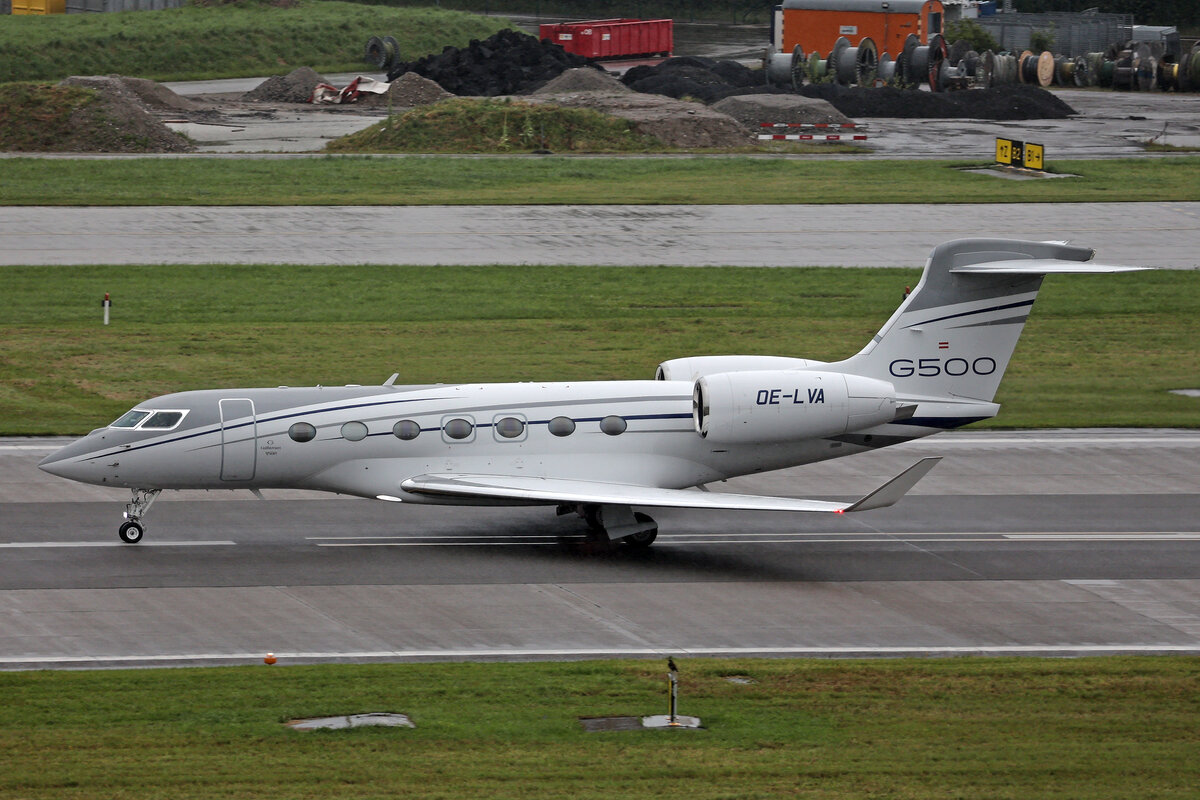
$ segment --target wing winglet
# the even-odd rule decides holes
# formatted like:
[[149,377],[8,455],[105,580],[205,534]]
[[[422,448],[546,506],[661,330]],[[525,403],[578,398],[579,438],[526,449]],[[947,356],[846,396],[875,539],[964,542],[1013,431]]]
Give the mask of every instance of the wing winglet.
[[452,474],[420,475],[403,480],[400,485],[404,491],[416,494],[461,497],[501,504],[585,503],[708,509],[805,512],[835,512],[870,510],[892,505],[909,490],[939,461],[940,457],[923,458],[899,475],[854,503],[819,500],[695,491],[613,483],[523,476]]
[[942,459],[938,457],[925,457],[877,489],[844,509],[845,512],[866,511],[891,506],[901,498]]

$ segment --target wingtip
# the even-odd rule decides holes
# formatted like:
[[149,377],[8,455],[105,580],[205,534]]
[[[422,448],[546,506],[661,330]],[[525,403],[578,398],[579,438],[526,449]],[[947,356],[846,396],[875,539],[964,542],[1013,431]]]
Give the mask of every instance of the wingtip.
[[907,493],[940,462],[942,456],[924,457],[877,489],[844,509],[845,513],[877,509],[891,506]]

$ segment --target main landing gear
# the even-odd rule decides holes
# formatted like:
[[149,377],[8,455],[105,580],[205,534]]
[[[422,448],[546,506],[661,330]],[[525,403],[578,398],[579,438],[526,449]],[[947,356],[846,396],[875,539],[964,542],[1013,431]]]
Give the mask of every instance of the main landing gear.
[[127,521],[122,524],[119,529],[119,536],[122,541],[129,544],[139,543],[144,534],[144,528],[140,521],[141,517],[146,514],[161,490],[157,489],[134,489],[132,501],[126,505],[124,515]]
[[593,538],[619,542],[629,548],[638,549],[648,548],[655,541],[658,534],[657,523],[649,516],[640,512],[634,512],[630,506],[599,504],[582,504],[576,507],[576,512],[586,521],[589,531]]

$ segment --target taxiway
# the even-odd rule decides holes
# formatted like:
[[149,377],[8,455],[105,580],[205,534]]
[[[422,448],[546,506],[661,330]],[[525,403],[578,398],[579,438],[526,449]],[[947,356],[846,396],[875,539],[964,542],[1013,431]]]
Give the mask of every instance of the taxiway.
[[73,208],[11,207],[0,213],[0,265],[276,263],[315,264],[548,264],[734,266],[922,266],[935,245],[956,238],[990,236],[1069,240],[1094,248],[1103,262],[1177,269],[1200,269],[1200,202],[1153,203],[1047,203],[994,206],[933,205],[515,206],[345,207],[89,207]]

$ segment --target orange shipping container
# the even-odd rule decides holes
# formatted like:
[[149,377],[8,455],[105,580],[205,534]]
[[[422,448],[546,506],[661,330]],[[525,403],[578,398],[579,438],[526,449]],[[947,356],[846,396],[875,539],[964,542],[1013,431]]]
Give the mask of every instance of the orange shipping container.
[[41,15],[65,13],[65,0],[12,0],[11,14],[16,15]]
[[902,52],[905,39],[915,33],[922,45],[928,44],[929,35],[942,32],[944,9],[941,0],[784,0],[776,25],[778,47],[783,52],[789,52],[798,44],[806,54],[815,51],[827,58],[839,37],[845,37],[855,46],[865,37],[870,37],[876,43],[879,52],[887,52],[894,56]]

